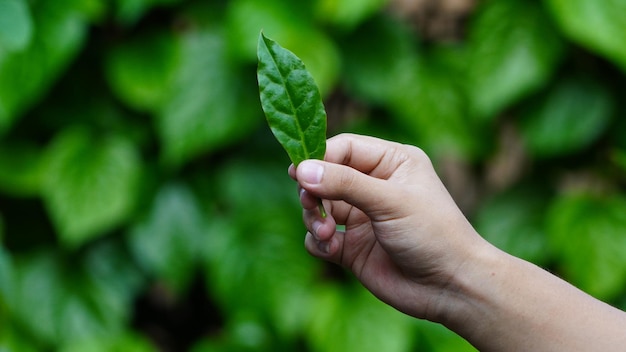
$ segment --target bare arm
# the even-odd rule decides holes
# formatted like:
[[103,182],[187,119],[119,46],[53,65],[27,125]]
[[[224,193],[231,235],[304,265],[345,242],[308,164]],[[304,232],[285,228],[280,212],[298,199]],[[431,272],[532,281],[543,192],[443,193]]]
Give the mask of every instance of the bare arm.
[[[427,156],[417,148],[374,138],[354,135],[340,135],[329,140],[326,161],[305,161],[296,169],[290,168],[290,174],[300,185],[304,222],[309,230],[305,242],[307,250],[313,255],[341,265],[351,270],[363,285],[383,301],[412,316],[441,323],[465,338],[479,349],[487,351],[558,351],[623,350],[626,343],[626,314],[595,299],[538,267],[502,252],[488,243],[479,236],[458,208],[437,176]],[[316,197],[325,198],[330,217],[322,218],[317,209]],[[336,224],[345,224],[345,231],[336,231]]]

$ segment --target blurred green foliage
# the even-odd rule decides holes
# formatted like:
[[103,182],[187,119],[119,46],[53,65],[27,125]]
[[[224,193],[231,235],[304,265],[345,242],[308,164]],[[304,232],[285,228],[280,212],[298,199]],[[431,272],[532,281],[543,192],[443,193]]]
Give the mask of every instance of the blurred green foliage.
[[472,351],[471,346],[441,326],[411,319],[378,302],[344,271],[309,257],[303,247],[303,228],[295,186],[285,172],[289,161],[270,133],[260,108],[256,79],[256,43],[260,29],[302,58],[320,86],[329,114],[329,136],[347,130],[419,145],[431,155],[444,180],[483,236],[501,248],[543,266],[599,298],[626,309],[626,40],[626,1],[546,0],[423,1],[239,0],[222,1],[160,0],[0,0],[0,351],[142,351],[165,350],[217,351],[301,350],[316,351]]

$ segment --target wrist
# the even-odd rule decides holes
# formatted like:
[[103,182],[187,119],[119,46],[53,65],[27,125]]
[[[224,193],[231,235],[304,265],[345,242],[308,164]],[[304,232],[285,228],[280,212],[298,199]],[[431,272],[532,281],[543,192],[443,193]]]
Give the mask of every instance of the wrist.
[[440,298],[428,319],[443,325],[465,337],[478,334],[495,323],[489,321],[491,306],[494,302],[494,298],[500,296],[500,276],[506,275],[515,258],[501,251],[481,238],[478,242],[467,248],[466,258],[461,262],[442,291]]

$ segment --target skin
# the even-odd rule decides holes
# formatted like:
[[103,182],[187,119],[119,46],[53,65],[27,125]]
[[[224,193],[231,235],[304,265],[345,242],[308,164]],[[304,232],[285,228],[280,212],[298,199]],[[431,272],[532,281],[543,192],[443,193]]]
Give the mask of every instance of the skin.
[[[437,175],[427,155],[416,147],[364,136],[344,134],[328,139],[325,161],[308,160],[301,163],[296,170],[292,164],[288,173],[298,182],[304,222],[308,230],[305,240],[306,249],[314,256],[340,265],[350,270],[365,287],[384,302],[409,315],[443,324],[483,351],[617,351],[626,348],[626,314],[590,296],[539,267],[498,250],[481,237],[458,208]],[[317,205],[317,198],[323,198],[328,217],[321,217]],[[345,231],[336,231],[336,224],[345,225]]]

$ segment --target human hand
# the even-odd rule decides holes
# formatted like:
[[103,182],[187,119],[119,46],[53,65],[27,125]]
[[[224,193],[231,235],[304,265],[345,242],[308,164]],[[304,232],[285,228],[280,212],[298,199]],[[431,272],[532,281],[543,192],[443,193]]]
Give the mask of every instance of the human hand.
[[[299,183],[304,222],[308,230],[305,241],[306,248],[313,255],[341,265],[351,270],[364,286],[383,301],[410,315],[437,321],[442,298],[455,273],[472,252],[484,246],[485,242],[478,235],[458,208],[435,172],[429,159],[419,148],[365,136],[342,134],[328,140],[325,161],[310,160],[302,162],[297,169],[290,167],[289,174]],[[323,198],[328,215],[325,219],[320,215],[317,205],[317,198]],[[345,231],[336,230],[336,224],[345,225]]]

